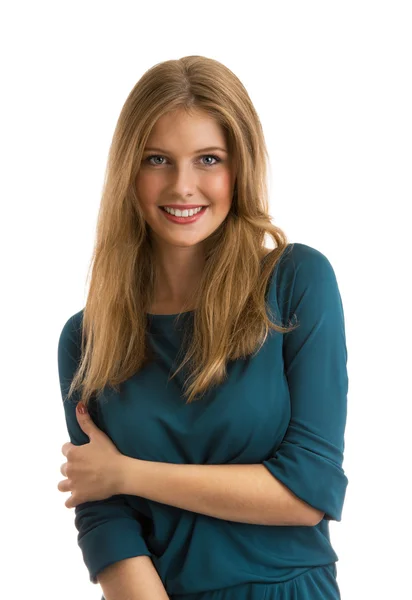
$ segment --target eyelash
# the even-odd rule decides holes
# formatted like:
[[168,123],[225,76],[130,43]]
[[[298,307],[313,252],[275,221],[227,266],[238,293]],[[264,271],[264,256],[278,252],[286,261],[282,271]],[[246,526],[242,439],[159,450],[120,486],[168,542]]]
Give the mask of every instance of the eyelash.
[[[206,164],[203,166],[210,167],[216,166],[219,162],[220,164],[221,160],[218,156],[209,154],[211,155],[203,155],[199,158],[210,157],[216,160],[216,162],[212,164]],[[155,158],[153,157],[159,158],[157,157],[166,158],[162,155],[149,155],[144,161],[151,165],[149,166],[159,167],[164,165],[160,164],[155,165],[157,164],[150,163],[150,159]]]

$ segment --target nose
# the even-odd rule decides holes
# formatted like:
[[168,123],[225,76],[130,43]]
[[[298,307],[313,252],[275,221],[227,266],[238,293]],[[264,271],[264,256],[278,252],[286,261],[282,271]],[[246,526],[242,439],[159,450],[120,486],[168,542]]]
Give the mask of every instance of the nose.
[[191,165],[183,165],[181,166],[177,166],[172,177],[172,181],[171,188],[175,195],[183,198],[184,197],[192,195],[195,193],[197,185],[197,175]]

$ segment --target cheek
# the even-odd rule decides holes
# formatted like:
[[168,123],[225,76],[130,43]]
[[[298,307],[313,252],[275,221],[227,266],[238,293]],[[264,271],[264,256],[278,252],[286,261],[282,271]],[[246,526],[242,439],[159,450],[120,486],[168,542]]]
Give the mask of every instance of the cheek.
[[141,208],[143,211],[145,219],[150,222],[155,218],[160,218],[157,214],[158,208],[156,207],[163,195],[163,188],[159,177],[153,177],[151,174],[141,173],[136,181],[136,192]]
[[209,194],[218,200],[223,202],[225,201],[231,200],[232,192],[231,177],[229,173],[223,173],[220,175],[210,179],[207,183],[207,190]]
[[144,204],[150,204],[151,199],[155,199],[160,189],[160,185],[159,178],[153,177],[148,173],[142,171],[136,179],[136,191],[138,196]]

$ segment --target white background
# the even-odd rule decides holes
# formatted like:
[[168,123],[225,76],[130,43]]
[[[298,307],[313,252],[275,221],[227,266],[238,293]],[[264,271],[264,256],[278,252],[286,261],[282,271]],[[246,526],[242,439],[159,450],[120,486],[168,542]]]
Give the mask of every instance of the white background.
[[66,2],[10,2],[2,4],[0,17],[1,71],[1,170],[2,348],[3,414],[1,432],[2,587],[8,598],[101,599],[101,586],[91,584],[77,542],[73,510],[63,506],[70,494],[57,491],[63,457],[60,447],[68,440],[57,370],[57,341],[65,320],[85,306],[87,276],[108,151],[118,115],[129,92],[146,70],[158,62],[198,54],[219,60],[235,72],[246,87],[262,121],[271,162],[270,183],[271,216],[292,241],[312,245],[327,256],[335,269],[344,306],[347,338],[349,382],[348,413],[344,467],[349,483],[341,522],[330,522],[331,542],[338,555],[338,580],[343,600],[406,598],[410,592],[411,533],[408,483],[411,478],[410,426],[411,408],[411,242],[410,227],[412,146],[411,91],[412,22],[410,2],[382,1],[242,2],[92,2],[86,0]]

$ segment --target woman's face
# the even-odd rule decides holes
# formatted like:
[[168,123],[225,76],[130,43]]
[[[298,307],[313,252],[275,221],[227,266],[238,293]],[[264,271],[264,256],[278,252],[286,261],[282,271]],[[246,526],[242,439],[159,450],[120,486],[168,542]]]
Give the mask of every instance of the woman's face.
[[[225,219],[231,207],[235,178],[231,160],[223,131],[218,123],[206,113],[198,110],[189,115],[183,109],[162,116],[156,123],[149,136],[143,155],[141,167],[136,178],[137,194],[144,217],[151,229],[151,236],[155,244],[185,247],[199,244],[213,233]],[[159,207],[174,204],[181,205],[179,209],[184,210],[186,205],[208,206],[200,218],[191,223],[175,223],[168,219],[166,213]]]

